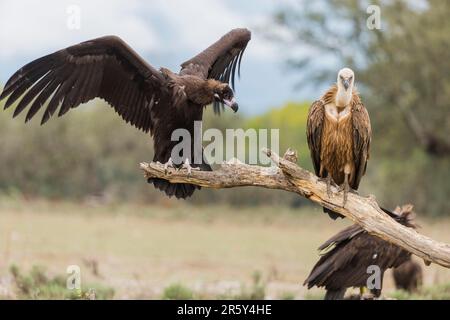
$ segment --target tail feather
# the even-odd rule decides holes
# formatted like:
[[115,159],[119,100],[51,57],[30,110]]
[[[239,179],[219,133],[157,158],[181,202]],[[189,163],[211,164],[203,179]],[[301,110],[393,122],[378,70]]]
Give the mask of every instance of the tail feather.
[[195,190],[201,189],[201,187],[195,185],[189,184],[176,184],[170,183],[166,180],[157,178],[150,178],[147,183],[152,183],[156,188],[166,193],[170,197],[174,196],[178,199],[184,199],[189,197],[193,194]]
[[[160,190],[166,193],[166,195],[170,197],[174,196],[178,199],[185,199],[192,196],[195,190],[200,190],[202,187],[191,184],[181,183],[171,183],[165,179],[155,178],[150,178],[146,181],[150,184],[153,184],[155,188]],[[193,168],[196,167],[203,171],[212,171],[211,167],[204,158],[202,164],[191,164]],[[162,163],[166,163],[169,158],[168,154],[166,157],[154,157],[153,161],[158,161]],[[189,161],[192,163],[194,161]]]

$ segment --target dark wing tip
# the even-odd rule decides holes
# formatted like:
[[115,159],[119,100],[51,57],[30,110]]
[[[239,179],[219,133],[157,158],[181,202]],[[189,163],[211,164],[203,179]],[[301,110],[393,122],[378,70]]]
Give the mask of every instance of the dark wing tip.
[[239,36],[239,38],[242,38],[242,41],[247,41],[251,40],[251,32],[249,29],[245,28],[235,28],[230,31],[229,34],[231,34]]
[[8,95],[6,92],[5,88],[4,87],[0,95],[0,101],[7,97]]

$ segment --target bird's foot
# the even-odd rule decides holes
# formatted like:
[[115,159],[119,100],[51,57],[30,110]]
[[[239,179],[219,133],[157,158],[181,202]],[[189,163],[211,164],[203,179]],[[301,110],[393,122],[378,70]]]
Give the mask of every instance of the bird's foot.
[[331,186],[338,187],[332,178],[331,175],[327,175],[327,177],[325,178],[318,178],[320,179],[318,180],[326,183],[326,189],[327,195],[330,199],[332,195],[331,189]]
[[169,167],[175,169],[174,162],[173,164],[172,158],[168,158],[170,159],[164,164],[164,170],[166,175],[168,173],[168,169]]
[[192,167],[190,164],[189,160],[187,159],[186,159],[182,166],[182,168],[187,170],[188,176],[190,176],[192,172],[192,170],[199,171],[200,171],[200,168],[198,167]]
[[361,287],[359,288],[360,294],[360,300],[364,300],[364,297],[363,299],[365,292],[365,287]]
[[345,205],[348,199],[348,194],[350,193],[354,194],[358,194],[356,190],[352,189],[349,185],[347,181],[343,181],[345,182],[343,184],[339,186],[338,190],[339,192],[343,192],[343,205],[341,206],[345,207]]
[[378,298],[373,294],[369,292],[370,293],[366,293],[362,295],[361,294],[360,300],[378,300]]

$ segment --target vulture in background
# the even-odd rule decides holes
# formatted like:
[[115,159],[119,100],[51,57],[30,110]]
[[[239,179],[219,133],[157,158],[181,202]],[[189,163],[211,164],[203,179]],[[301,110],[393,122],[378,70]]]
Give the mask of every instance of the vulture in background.
[[[31,105],[25,117],[25,123],[33,118],[42,107],[46,105],[41,124],[46,123],[59,108],[58,116],[62,116],[70,110],[97,97],[106,101],[125,122],[153,136],[155,154],[153,159],[169,166],[186,167],[189,172],[193,168],[204,170],[212,170],[201,154],[194,163],[193,138],[191,142],[192,149],[189,155],[179,154],[180,161],[175,164],[171,157],[172,148],[180,141],[171,141],[172,132],[177,129],[187,129],[194,137],[194,121],[201,121],[204,107],[212,103],[217,113],[226,105],[236,112],[239,108],[233,93],[236,69],[240,75],[240,64],[245,49],[252,35],[248,29],[234,29],[202,52],[182,64],[178,74],[164,68],[158,70],[151,66],[121,39],[115,36],[107,36],[87,41],[58,51],[35,60],[22,67],[8,80],[0,96],[0,100],[8,97],[5,106],[5,110],[19,100],[13,115],[15,117]],[[171,184],[165,180],[149,179],[150,183],[170,196],[185,198],[191,196],[198,187],[190,184]]]
[[[355,76],[353,71],[347,67],[339,71],[337,78],[337,84],[332,86],[319,100],[314,102],[310,107],[307,122],[307,139],[315,172],[318,177],[326,180],[328,196],[331,196],[331,183],[340,185],[339,190],[344,192],[344,207],[347,200],[347,195],[349,191],[358,189],[360,181],[366,170],[371,138],[371,126],[368,113],[361,100],[355,86]],[[325,208],[323,209],[333,219],[344,216]]]
[[[327,291],[324,300],[339,300],[343,299],[347,288],[354,287],[362,288],[366,287],[368,278],[373,274],[367,273],[367,268],[372,265],[376,265],[380,268],[381,274],[381,289],[372,289],[372,293],[376,297],[380,296],[382,287],[384,272],[389,268],[394,268],[399,266],[406,261],[410,259],[411,254],[407,251],[378,237],[371,235],[358,225],[355,224],[344,229],[321,245],[318,249],[325,251],[313,268],[310,274],[304,283],[310,290],[313,286],[324,287]],[[401,224],[415,229],[414,216],[411,205],[406,205],[401,208],[398,207],[394,212],[386,212],[394,219]]]
[[397,289],[404,290],[411,293],[417,291],[421,286],[423,282],[423,274],[421,265],[417,262],[411,258],[398,267],[394,269],[393,274],[394,282]]

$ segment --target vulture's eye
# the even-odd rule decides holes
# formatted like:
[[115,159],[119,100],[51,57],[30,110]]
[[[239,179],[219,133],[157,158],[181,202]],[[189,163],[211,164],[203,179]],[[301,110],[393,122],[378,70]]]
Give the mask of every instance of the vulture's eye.
[[223,93],[223,97],[226,99],[230,99],[233,95],[232,90],[230,88],[226,88]]
[[353,80],[353,76],[352,75],[349,79],[351,82]]
[[343,80],[344,80],[343,76],[341,74],[340,79]]

